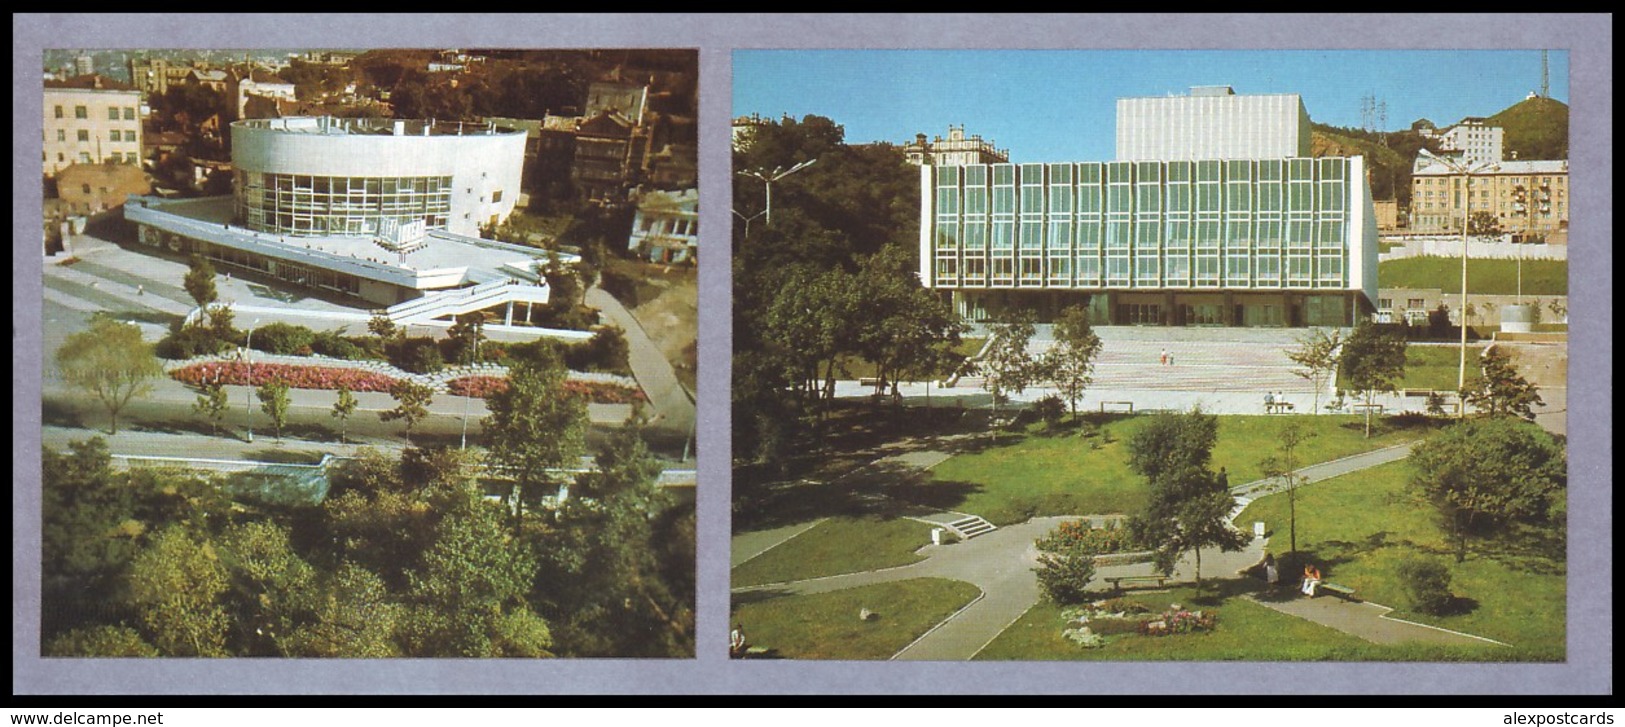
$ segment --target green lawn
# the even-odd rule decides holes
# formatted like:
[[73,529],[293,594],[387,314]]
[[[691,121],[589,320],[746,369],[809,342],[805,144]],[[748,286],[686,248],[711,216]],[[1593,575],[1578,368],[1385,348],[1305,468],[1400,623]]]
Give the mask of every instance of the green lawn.
[[[1031,433],[1002,435],[999,443],[984,450],[955,456],[930,470],[935,483],[966,483],[973,489],[954,509],[979,515],[1000,526],[1020,522],[1033,516],[1132,513],[1144,505],[1145,482],[1128,467],[1126,441],[1150,419],[1139,416],[1113,419],[1102,426],[1102,434],[1086,439],[1066,430],[1050,436],[1036,425]],[[1226,467],[1231,485],[1238,486],[1262,477],[1261,459],[1275,451],[1278,433],[1290,421],[1302,422],[1315,436],[1300,447],[1299,459],[1305,466],[1415,439],[1426,434],[1422,428],[1383,427],[1365,440],[1360,416],[1244,416],[1219,416],[1219,438],[1213,454],[1213,467]]]
[[931,526],[921,522],[898,518],[886,519],[875,517],[835,517],[827,520],[733,569],[732,586],[741,587],[793,581],[904,565],[923,560],[913,552],[929,542]]
[[[977,597],[981,591],[969,583],[942,579],[912,579],[809,595],[763,596],[759,594],[735,594],[730,621],[742,625],[749,644],[774,650],[781,658],[800,659],[886,660]],[[866,607],[876,615],[871,621],[859,621],[859,612]]]
[[[1460,293],[1461,258],[1449,257],[1417,257],[1379,262],[1378,279],[1382,288],[1439,288],[1445,293]],[[1469,259],[1468,264],[1468,294],[1515,295],[1518,291],[1518,261],[1514,259]],[[1522,265],[1522,292],[1526,295],[1547,296],[1568,294],[1568,274],[1567,261],[1541,260],[1523,260]]]
[[1216,596],[1214,590],[1198,600],[1192,588],[1178,588],[1163,592],[1132,594],[1128,597],[1158,611],[1176,603],[1190,610],[1218,611],[1217,627],[1211,632],[1152,637],[1129,634],[1109,635],[1104,647],[1087,650],[1063,638],[1061,607],[1041,601],[1008,628],[976,656],[976,660],[1227,661],[1450,661],[1483,660],[1502,655],[1504,648],[1493,646],[1458,648],[1411,646],[1383,647],[1306,620],[1287,615],[1239,597],[1252,583],[1232,582]]
[[[1565,640],[1566,566],[1561,536],[1534,529],[1497,544],[1469,540],[1469,554],[1465,563],[1455,563],[1445,536],[1436,525],[1433,508],[1410,497],[1405,488],[1412,471],[1408,462],[1397,462],[1311,485],[1298,493],[1298,548],[1324,564],[1328,579],[1354,587],[1367,600],[1396,608],[1396,617],[1492,638],[1513,645],[1508,657],[1523,660],[1562,660]],[[1398,561],[1416,555],[1436,558],[1448,565],[1453,576],[1451,591],[1472,607],[1463,614],[1441,617],[1407,611],[1408,604],[1394,574]],[[1277,495],[1256,500],[1236,521],[1243,522],[1264,521],[1271,530],[1272,549],[1279,553],[1287,548],[1287,498]]]
[[[1460,369],[1460,347],[1408,345],[1406,352],[1406,367],[1403,376],[1396,386],[1402,389],[1430,389],[1442,391],[1456,391]],[[1469,383],[1482,377],[1482,370],[1479,362],[1484,346],[1470,344],[1467,348],[1467,363],[1466,378]],[[1340,379],[1338,384],[1345,387],[1347,383]]]

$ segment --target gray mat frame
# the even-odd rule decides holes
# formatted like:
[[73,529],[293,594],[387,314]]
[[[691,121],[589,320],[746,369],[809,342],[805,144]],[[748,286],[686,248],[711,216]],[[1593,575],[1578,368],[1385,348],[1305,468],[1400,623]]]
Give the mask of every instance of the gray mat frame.
[[[13,199],[13,692],[20,694],[278,694],[823,693],[1179,693],[1183,694],[1346,693],[1602,694],[1612,692],[1611,444],[1612,24],[1608,15],[1217,15],[1205,16],[871,15],[338,15],[13,15],[14,140]],[[1568,616],[1568,662],[1560,664],[999,663],[739,662],[726,659],[729,493],[730,268],[728,261],[730,50],[747,48],[1181,48],[1321,49],[1348,48],[1545,48],[1570,50],[1571,186],[1575,225],[1571,233],[1570,574]],[[700,48],[702,246],[700,292],[698,657],[690,660],[475,661],[471,660],[129,660],[41,659],[38,655],[41,258],[37,242],[41,205],[31,156],[39,152],[40,58],[45,48],[184,48],[512,47],[517,48],[666,47]]]

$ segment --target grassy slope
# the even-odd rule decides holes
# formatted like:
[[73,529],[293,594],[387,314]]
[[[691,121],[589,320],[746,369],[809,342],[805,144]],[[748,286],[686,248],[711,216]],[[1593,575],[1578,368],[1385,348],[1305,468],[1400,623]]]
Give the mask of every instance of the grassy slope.
[[[1102,436],[1085,439],[1070,433],[1006,435],[1000,444],[979,452],[957,455],[932,469],[934,481],[972,483],[976,488],[956,509],[982,516],[998,525],[1019,522],[1035,515],[1130,513],[1143,506],[1144,482],[1128,466],[1126,440],[1149,420],[1146,416],[1113,420],[1103,428],[1115,441],[1105,444]],[[1305,466],[1415,439],[1424,433],[1413,429],[1390,429],[1365,440],[1360,417],[1351,416],[1223,416],[1219,418],[1219,439],[1213,455],[1213,467],[1226,467],[1233,487],[1263,477],[1259,461],[1274,452],[1279,431],[1290,421],[1301,422],[1316,435],[1300,448],[1299,459]],[[1100,449],[1091,449],[1091,443],[1102,443]]]
[[[1356,588],[1368,600],[1399,609],[1396,617],[1493,638],[1513,645],[1520,658],[1555,659],[1562,657],[1565,637],[1566,570],[1560,543],[1527,537],[1493,546],[1480,541],[1470,542],[1467,562],[1455,564],[1444,535],[1437,527],[1433,508],[1408,496],[1405,488],[1412,471],[1408,462],[1397,462],[1310,486],[1299,493],[1297,538],[1300,549],[1329,565],[1327,577]],[[1398,561],[1416,555],[1437,558],[1449,566],[1453,576],[1452,593],[1476,602],[1476,607],[1466,614],[1439,617],[1405,611],[1408,603],[1394,574]],[[1285,549],[1287,503],[1282,495],[1256,500],[1237,520],[1241,522],[1263,521],[1273,526],[1272,545]]]
[[776,583],[906,565],[923,559],[913,552],[930,541],[930,526],[924,523],[902,519],[858,518],[842,517],[827,520],[733,569],[732,586],[739,587]]
[[[1448,294],[1460,292],[1460,258],[1444,257],[1415,257],[1379,262],[1378,280],[1383,288],[1437,288]],[[1468,263],[1468,294],[1513,295],[1518,292],[1517,259],[1470,259]],[[1525,296],[1551,296],[1568,294],[1568,276],[1567,261],[1541,260],[1524,260],[1522,264],[1522,289]]]
[[1569,107],[1560,101],[1538,97],[1520,102],[1488,118],[1486,124],[1504,128],[1504,147],[1510,160],[1512,152],[1518,152],[1518,159],[1529,160],[1565,158],[1568,147]]
[[[977,597],[981,591],[971,584],[943,579],[912,579],[809,595],[775,597],[749,602],[737,596],[730,619],[743,626],[750,644],[773,649],[784,658],[886,660]],[[870,621],[860,621],[857,614],[866,607],[878,616]]]

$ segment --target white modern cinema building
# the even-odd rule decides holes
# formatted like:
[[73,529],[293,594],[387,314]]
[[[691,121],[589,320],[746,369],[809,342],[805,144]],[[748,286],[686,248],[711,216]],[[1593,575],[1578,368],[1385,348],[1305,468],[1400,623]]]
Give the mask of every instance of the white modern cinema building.
[[480,226],[499,224],[512,213],[519,190],[526,132],[488,125],[410,120],[293,117],[236,121],[231,126],[234,175],[233,196],[195,199],[132,198],[125,206],[125,218],[137,226],[139,241],[183,253],[203,255],[221,265],[254,271],[296,285],[335,291],[386,307],[396,320],[436,318],[500,306],[505,323],[529,317],[528,305],[546,303],[548,290],[536,267],[541,250],[479,238]]
[[1348,326],[1373,309],[1377,286],[1377,232],[1363,157],[1309,157],[1309,116],[1296,94],[1242,96],[1223,86],[1195,88],[1190,96],[1119,99],[1116,161],[924,166],[921,171],[921,277],[927,287],[951,293],[958,313],[968,321],[987,321],[1012,308],[1030,309],[1044,322],[1071,306],[1086,305],[1097,324],[1197,326]]

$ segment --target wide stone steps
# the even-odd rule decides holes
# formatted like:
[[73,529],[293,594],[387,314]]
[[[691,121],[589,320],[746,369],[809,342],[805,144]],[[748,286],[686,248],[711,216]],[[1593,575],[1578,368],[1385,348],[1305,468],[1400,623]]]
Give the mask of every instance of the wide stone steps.
[[967,540],[994,531],[996,527],[981,517],[972,515],[946,524],[948,528],[962,539]]

